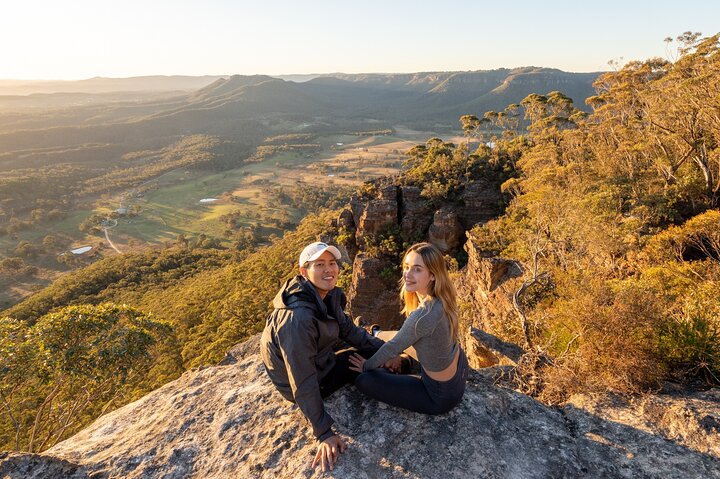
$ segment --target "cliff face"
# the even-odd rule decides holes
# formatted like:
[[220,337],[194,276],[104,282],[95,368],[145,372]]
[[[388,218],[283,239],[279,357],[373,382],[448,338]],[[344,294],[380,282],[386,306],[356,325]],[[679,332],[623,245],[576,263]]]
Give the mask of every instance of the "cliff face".
[[190,371],[177,380],[120,409],[106,415],[81,432],[40,455],[6,454],[0,457],[1,477],[84,478],[291,478],[307,477],[364,478],[503,478],[594,477],[649,478],[720,478],[720,442],[718,438],[720,389],[682,399],[670,397],[645,399],[632,403],[616,398],[578,397],[561,408],[549,408],[527,396],[494,385],[495,367],[472,372],[463,402],[450,413],[433,417],[404,411],[364,398],[352,385],[341,389],[325,402],[348,446],[334,470],[323,475],[309,466],[317,446],[300,411],[275,391],[263,370],[256,337],[235,348],[223,365]]
[[385,258],[370,257],[364,253],[358,253],[353,263],[353,272],[351,288],[348,293],[350,307],[353,317],[358,318],[363,325],[372,324],[378,324],[383,330],[397,330],[402,326],[404,319],[400,314],[400,305],[397,282],[383,278],[383,271],[392,268],[392,263]]
[[401,307],[398,295],[399,259],[390,255],[366,254],[383,237],[394,233],[403,242],[430,241],[446,253],[453,253],[462,248],[465,241],[465,232],[478,223],[497,216],[502,197],[498,185],[488,181],[481,181],[472,184],[464,190],[458,200],[435,204],[422,197],[419,187],[385,183],[381,183],[370,197],[354,197],[349,208],[341,213],[337,223],[350,232],[354,240],[347,248],[353,260],[353,275],[351,287],[348,292],[349,308],[353,316],[362,316],[364,324],[377,323],[384,329],[398,329],[404,319],[399,313]]
[[[497,365],[515,365],[523,352],[517,346],[505,343],[483,332],[488,330],[502,333],[506,330],[517,329],[511,327],[519,321],[512,302],[512,297],[522,284],[521,271],[514,262],[501,258],[492,258],[482,257],[477,250],[472,235],[468,234],[464,248],[468,256],[468,263],[461,272],[457,285],[458,294],[466,306],[461,310],[460,326],[461,334],[460,338],[463,348],[467,351],[469,360],[473,367],[487,367]],[[505,337],[511,337],[511,334],[500,334]]]

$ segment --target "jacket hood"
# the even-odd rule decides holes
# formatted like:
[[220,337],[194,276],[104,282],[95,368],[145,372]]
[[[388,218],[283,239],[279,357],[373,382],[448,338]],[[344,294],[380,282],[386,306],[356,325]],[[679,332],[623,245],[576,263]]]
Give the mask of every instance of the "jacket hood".
[[276,309],[296,309],[302,307],[324,307],[323,303],[315,288],[308,280],[298,274],[295,278],[288,279],[273,300],[273,307]]

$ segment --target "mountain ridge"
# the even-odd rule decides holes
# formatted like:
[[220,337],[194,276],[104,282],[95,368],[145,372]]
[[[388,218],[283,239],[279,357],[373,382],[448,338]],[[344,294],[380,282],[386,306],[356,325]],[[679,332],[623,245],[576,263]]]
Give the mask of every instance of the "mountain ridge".
[[[435,128],[439,124],[456,131],[458,117],[470,113],[480,115],[489,110],[501,110],[509,104],[519,102],[528,94],[561,90],[583,108],[585,99],[595,94],[592,84],[595,74],[574,74],[552,69],[532,68],[463,72],[436,72],[405,74],[338,74],[320,77],[303,82],[291,82],[266,75],[234,76],[202,79],[212,81],[200,88],[157,100],[125,101],[49,110],[40,117],[34,112],[24,116],[15,114],[0,118],[0,141],[4,146],[5,158],[13,151],[62,146],[69,147],[98,142],[98,138],[108,138],[107,129],[120,128],[119,139],[128,135],[121,130],[131,128],[163,139],[180,134],[204,133],[232,137],[243,125],[232,125],[242,119],[257,121],[290,119],[310,124],[318,120],[337,125],[332,119],[370,119],[383,121],[386,128],[398,122],[417,129]],[[139,133],[131,132],[131,138],[137,137]]]

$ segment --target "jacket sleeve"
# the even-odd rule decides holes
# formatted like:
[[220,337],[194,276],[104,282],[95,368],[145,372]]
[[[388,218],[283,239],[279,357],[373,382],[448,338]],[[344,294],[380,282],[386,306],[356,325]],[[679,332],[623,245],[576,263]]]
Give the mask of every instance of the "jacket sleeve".
[[293,311],[292,315],[278,332],[278,337],[285,364],[292,393],[296,403],[313,428],[313,433],[318,439],[325,438],[335,420],[326,412],[321,394],[315,361],[317,350],[318,332],[311,318],[311,312],[301,309]]
[[346,298],[343,293],[338,299],[339,303],[337,311],[337,319],[339,326],[339,337],[351,345],[361,350],[377,351],[384,343],[384,341],[368,333],[364,328],[356,326],[350,317],[344,313],[346,302]]
[[356,326],[353,322],[344,312],[338,320],[340,328],[339,337],[359,350],[364,350],[377,351],[384,343],[384,341],[369,334],[364,328]]

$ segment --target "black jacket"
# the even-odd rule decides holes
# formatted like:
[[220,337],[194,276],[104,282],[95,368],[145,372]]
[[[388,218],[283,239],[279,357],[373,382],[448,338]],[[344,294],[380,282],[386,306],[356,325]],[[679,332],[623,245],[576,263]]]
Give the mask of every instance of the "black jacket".
[[347,299],[341,289],[335,288],[328,293],[323,301],[312,284],[300,275],[285,282],[273,301],[274,311],[268,316],[261,340],[261,355],[270,379],[284,397],[295,402],[312,425],[314,435],[321,440],[327,438],[334,420],[326,411],[320,391],[320,383],[335,364],[335,346],[339,339],[359,349],[379,349],[383,341],[370,335],[362,328],[356,326],[344,312]]

